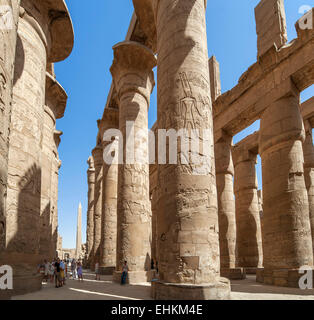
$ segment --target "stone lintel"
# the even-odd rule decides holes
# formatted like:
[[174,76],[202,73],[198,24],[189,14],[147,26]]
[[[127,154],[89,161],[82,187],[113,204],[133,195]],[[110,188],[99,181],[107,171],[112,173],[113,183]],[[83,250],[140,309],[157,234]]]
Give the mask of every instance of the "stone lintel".
[[235,146],[232,151],[232,156],[234,164],[234,166],[242,162],[248,161],[252,161],[256,163],[257,163],[257,153],[254,153],[249,150],[245,148],[245,144],[244,146]]
[[260,57],[264,54],[275,45],[278,49],[282,47],[287,41],[287,35],[286,18],[284,4],[284,0],[261,0],[255,9],[256,30],[258,38],[258,57]]
[[254,154],[258,154],[259,136],[259,131],[257,131],[252,134],[248,136],[233,146],[233,149],[242,148],[246,150],[248,150]]
[[67,94],[64,89],[60,84],[52,75],[47,72],[46,73],[46,105],[51,108],[52,112],[54,113],[55,119],[59,119],[63,117],[65,112],[68,97]]
[[213,103],[215,130],[224,129],[233,135],[237,134],[260,118],[263,112],[276,98],[277,87],[286,82],[292,81],[297,89],[301,92],[313,84],[314,70],[314,58],[313,54],[314,48],[314,43],[312,40],[314,37],[314,28],[307,31],[307,36],[298,38],[294,40],[288,45],[283,46],[280,50],[269,50],[259,61],[254,64],[240,77],[239,82],[234,88],[218,97]]
[[137,16],[139,21],[140,27],[143,31],[147,37],[151,48],[155,53],[157,50],[157,33],[155,21],[155,15],[153,7],[153,0],[133,0],[133,4],[135,9],[136,16]]

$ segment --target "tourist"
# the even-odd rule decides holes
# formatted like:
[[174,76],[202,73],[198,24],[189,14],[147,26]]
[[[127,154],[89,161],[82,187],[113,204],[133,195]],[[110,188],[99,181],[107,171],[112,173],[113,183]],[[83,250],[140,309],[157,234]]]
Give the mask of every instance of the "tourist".
[[55,269],[55,287],[58,288],[62,286],[60,279],[60,260],[58,257],[57,260],[54,265]]
[[100,273],[99,266],[99,262],[97,261],[95,265],[95,270],[96,280],[100,280]]
[[65,265],[62,259],[60,262],[60,277],[62,285],[65,285]]
[[72,278],[75,279],[77,279],[77,273],[76,271],[77,267],[75,259],[73,259],[71,263]]
[[83,273],[82,264],[79,262],[78,261],[77,268],[77,273],[79,281],[82,281],[83,283]]
[[125,261],[123,266],[122,269],[121,284],[122,285],[126,284],[126,281],[129,269],[128,266],[127,261]]
[[54,277],[54,273],[55,269],[54,268],[54,263],[56,262],[53,262],[49,264],[49,274],[50,282],[53,283]]
[[49,264],[45,258],[44,262],[44,266],[43,264],[44,270],[44,277],[43,282],[48,283],[49,271]]

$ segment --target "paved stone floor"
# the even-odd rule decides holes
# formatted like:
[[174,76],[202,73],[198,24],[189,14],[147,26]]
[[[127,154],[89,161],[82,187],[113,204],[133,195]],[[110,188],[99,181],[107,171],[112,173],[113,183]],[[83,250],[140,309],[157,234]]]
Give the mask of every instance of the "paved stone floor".
[[[76,280],[67,280],[66,286],[57,289],[51,284],[44,284],[42,290],[38,292],[12,298],[14,300],[151,300],[150,295],[150,285],[148,284],[119,286],[121,285],[112,282],[112,276],[101,276],[101,281],[95,281],[92,273],[84,272],[84,282],[80,282]],[[314,300],[314,290],[309,290],[305,291],[291,288],[283,288],[264,285],[256,283],[254,276],[248,276],[246,280],[236,281],[232,281],[232,289],[231,300]]]

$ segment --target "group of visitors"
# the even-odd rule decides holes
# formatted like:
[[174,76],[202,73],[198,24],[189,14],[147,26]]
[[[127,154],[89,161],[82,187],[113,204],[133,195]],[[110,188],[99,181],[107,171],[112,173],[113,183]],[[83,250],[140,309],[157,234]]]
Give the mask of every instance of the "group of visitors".
[[78,279],[79,281],[83,281],[83,270],[82,263],[74,259],[70,260],[61,260],[58,258],[54,260],[56,261],[50,262],[44,259],[44,263],[39,266],[39,273],[43,273],[44,277],[43,282],[48,283],[48,282],[52,283],[55,282],[55,287],[58,288],[64,286],[66,283],[66,279],[70,278],[74,279]]

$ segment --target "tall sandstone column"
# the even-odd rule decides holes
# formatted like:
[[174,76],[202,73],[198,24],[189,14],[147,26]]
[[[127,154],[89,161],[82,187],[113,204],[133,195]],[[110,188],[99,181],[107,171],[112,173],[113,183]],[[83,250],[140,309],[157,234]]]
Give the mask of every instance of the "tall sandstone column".
[[63,88],[56,80],[54,75],[47,72],[46,75],[46,94],[45,98],[43,132],[42,149],[41,159],[42,169],[41,200],[41,221],[40,244],[40,255],[49,260],[55,259],[57,236],[56,224],[58,224],[57,209],[57,202],[54,202],[54,188],[58,189],[58,181],[55,181],[54,176],[55,172],[54,163],[58,157],[57,145],[55,140],[56,128],[56,120],[61,118],[64,116],[67,100],[67,95]]
[[12,113],[11,122],[9,152],[7,211],[6,224],[7,229],[6,240],[6,249],[4,253],[5,263],[13,266],[14,278],[14,289],[12,294],[21,294],[39,289],[41,285],[41,278],[37,271],[37,266],[44,257],[40,253],[41,225],[41,193],[43,168],[42,163],[42,153],[45,95],[47,61],[51,63],[63,60],[70,54],[73,46],[73,30],[70,18],[64,1],[45,1],[22,0],[18,28],[18,36],[16,50]]
[[[204,129],[210,132],[210,141],[204,141],[210,147],[210,155],[205,155],[202,160],[208,164],[203,172],[198,171],[198,166],[188,159],[188,164],[158,164],[158,176],[160,192],[157,226],[158,230],[158,261],[160,280],[155,286],[155,299],[224,299],[230,296],[230,284],[228,280],[220,277],[219,237],[216,182],[213,137],[212,105],[210,95],[210,87],[205,13],[206,9],[206,0],[156,0],[148,1],[134,0],[135,9],[143,30],[153,39],[155,35],[151,25],[146,25],[153,9],[155,19],[157,39],[158,65],[158,129],[173,129],[177,132],[181,129],[198,129],[202,135]],[[182,150],[178,149],[178,158],[182,159]]]
[[103,148],[99,145],[93,149],[92,154],[94,160],[95,172],[95,177],[94,200],[94,243],[92,252],[91,263],[91,270],[94,270],[95,266],[95,263],[100,261],[100,250],[101,240],[102,218],[102,202],[103,198],[102,194],[103,190]]
[[232,137],[225,134],[222,135],[215,144],[216,179],[217,186],[218,206],[219,228],[220,256],[221,270],[221,274],[229,279],[241,279],[246,278],[242,268],[236,268],[236,222],[235,203],[233,182],[234,172],[234,168],[231,149],[232,147]]
[[305,182],[308,194],[309,204],[310,218],[312,235],[313,249],[313,255],[314,253],[314,150],[312,132],[312,127],[308,121],[305,122],[306,136],[305,141],[303,145],[304,153],[304,168]]
[[[114,60],[111,70],[119,99],[119,128],[123,137],[124,163],[119,165],[118,184],[118,217],[117,222],[118,226],[117,239],[117,266],[114,275],[115,281],[120,281],[122,268],[124,261],[128,261],[129,269],[128,280],[130,284],[148,281],[151,258],[150,236],[151,232],[151,207],[149,193],[148,134],[148,112],[150,100],[150,96],[154,86],[154,78],[152,70],[156,64],[156,59],[152,51],[139,43],[126,41],[118,44],[114,48]],[[134,133],[134,150],[131,142],[133,133],[127,131],[127,122],[132,122],[131,126]],[[134,161],[130,160],[135,153],[142,155],[141,160],[135,156]]]
[[255,165],[257,162],[257,155],[244,148],[233,148],[233,157],[235,168],[234,185],[235,193],[236,213],[237,235],[237,265],[246,269],[247,273],[256,273],[256,268],[261,268],[263,263],[262,242],[261,226],[259,205],[258,192],[258,185]]
[[86,258],[87,264],[86,268],[90,268],[91,266],[92,255],[94,243],[94,206],[95,184],[95,169],[93,157],[89,157],[89,158],[87,162],[89,166],[88,171],[87,169],[88,185],[88,202],[87,217],[86,250],[87,260]]
[[[117,229],[117,207],[118,185],[118,163],[103,163],[103,197],[102,220],[102,234],[100,258],[100,272],[103,274],[113,274],[116,266]],[[103,133],[107,130],[119,128],[119,111],[112,108],[106,108],[104,114],[102,121],[103,123]],[[110,151],[114,142],[110,141],[110,142],[103,141],[103,148],[105,153],[107,147]]]
[[257,281],[282,286],[298,287],[298,280],[301,276],[297,270],[303,266],[313,266],[313,253],[309,212],[309,204],[304,175],[304,159],[302,145],[305,138],[304,127],[299,106],[299,93],[291,80],[289,90],[283,91],[282,98],[275,101],[262,114],[259,147],[262,160],[264,210],[263,215],[263,240],[264,270],[258,273]]
[[[7,14],[1,17],[1,25],[5,16],[8,18],[7,22],[0,30],[0,266],[4,263],[1,258],[1,254],[4,250],[6,245],[6,209],[7,187],[8,161],[9,135],[10,120],[12,103],[13,75],[14,77],[14,64],[17,36],[17,30],[19,11],[19,0],[15,0],[11,1],[7,0],[0,0],[0,6],[1,14]],[[3,28],[7,24],[8,29]]]

